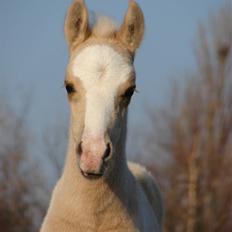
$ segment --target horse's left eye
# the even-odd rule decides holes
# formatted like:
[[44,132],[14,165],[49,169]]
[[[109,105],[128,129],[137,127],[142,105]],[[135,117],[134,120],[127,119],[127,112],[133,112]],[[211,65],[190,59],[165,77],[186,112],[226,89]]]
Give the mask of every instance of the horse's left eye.
[[134,93],[134,92],[136,88],[136,86],[131,86],[133,87],[129,87],[125,92],[123,95],[124,98],[130,99]]
[[66,84],[65,87],[68,94],[72,94],[72,93],[76,92],[75,88],[73,84]]

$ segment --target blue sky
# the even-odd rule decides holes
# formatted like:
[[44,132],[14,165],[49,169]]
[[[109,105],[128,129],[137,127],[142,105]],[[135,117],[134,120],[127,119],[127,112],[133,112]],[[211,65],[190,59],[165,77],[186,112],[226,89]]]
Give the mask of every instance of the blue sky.
[[[64,16],[71,0],[56,1],[42,0],[0,0],[0,79],[2,83],[7,82],[4,88],[9,94],[14,105],[20,104],[21,98],[17,97],[21,92],[29,91],[28,97],[33,104],[29,118],[29,122],[36,125],[35,129],[42,128],[56,121],[66,119],[68,112],[66,93],[62,87],[68,55],[63,33]],[[137,55],[135,63],[137,72],[137,85],[140,93],[135,96],[131,105],[130,122],[130,128],[134,128],[145,120],[145,105],[162,105],[167,99],[171,80],[178,77],[185,70],[194,68],[194,60],[192,52],[193,43],[196,36],[198,22],[207,22],[209,13],[213,12],[223,4],[223,0],[138,0],[144,12],[146,23],[146,35],[142,46]],[[92,10],[112,16],[116,21],[121,22],[128,3],[124,0],[86,0],[88,7]]]

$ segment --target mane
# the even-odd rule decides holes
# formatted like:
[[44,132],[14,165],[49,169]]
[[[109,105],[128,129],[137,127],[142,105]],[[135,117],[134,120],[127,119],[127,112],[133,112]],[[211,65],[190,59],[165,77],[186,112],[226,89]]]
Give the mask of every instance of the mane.
[[99,37],[108,38],[114,36],[116,34],[118,27],[117,23],[111,18],[107,16],[100,15],[96,15],[95,13],[95,22],[92,27],[92,32],[94,36]]

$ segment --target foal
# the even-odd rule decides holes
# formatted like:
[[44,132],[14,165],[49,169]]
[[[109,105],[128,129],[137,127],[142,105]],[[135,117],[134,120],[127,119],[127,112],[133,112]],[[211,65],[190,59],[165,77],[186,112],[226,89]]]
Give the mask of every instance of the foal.
[[142,167],[136,164],[127,163],[125,153],[127,114],[127,109],[135,88],[135,73],[133,62],[135,53],[141,42],[144,32],[144,19],[142,11],[136,2],[130,1],[128,10],[122,25],[118,30],[107,18],[99,19],[91,29],[88,22],[88,12],[83,0],[74,0],[67,14],[65,25],[65,34],[70,50],[70,59],[67,70],[65,84],[71,109],[71,115],[67,156],[63,173],[54,190],[48,211],[42,226],[41,232],[144,232],[162,232],[162,221],[163,211],[160,193],[150,174]]

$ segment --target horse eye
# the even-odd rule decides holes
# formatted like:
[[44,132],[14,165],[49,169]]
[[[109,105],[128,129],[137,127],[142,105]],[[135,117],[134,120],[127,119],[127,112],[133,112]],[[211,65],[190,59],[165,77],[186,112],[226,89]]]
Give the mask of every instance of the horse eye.
[[136,86],[131,86],[133,87],[129,87],[125,92],[123,95],[124,98],[130,99],[132,96],[136,88]]
[[76,92],[76,91],[73,84],[66,84],[65,87],[68,94],[72,94],[72,93]]

